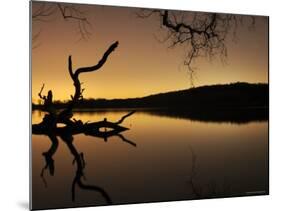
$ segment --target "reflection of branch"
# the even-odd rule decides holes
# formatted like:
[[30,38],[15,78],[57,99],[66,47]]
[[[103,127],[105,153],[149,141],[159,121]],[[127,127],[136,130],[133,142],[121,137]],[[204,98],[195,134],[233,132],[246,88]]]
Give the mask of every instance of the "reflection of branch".
[[191,173],[189,181],[189,183],[191,186],[192,191],[193,193],[196,197],[197,198],[201,198],[202,196],[202,190],[197,190],[194,179],[195,179],[196,173],[196,162],[197,158],[195,153],[194,152],[193,148],[190,146],[189,146],[191,153],[192,166],[191,167]]
[[45,158],[45,162],[46,162],[45,166],[42,168],[41,173],[40,175],[45,185],[45,187],[47,187],[47,183],[44,177],[44,173],[46,169],[49,169],[49,172],[51,176],[53,176],[55,171],[55,167],[53,158],[52,158],[56,151],[58,147],[58,140],[56,136],[52,134],[49,134],[48,136],[50,139],[52,143],[51,147],[50,148],[47,152],[42,153],[42,154]]
[[[129,129],[128,128],[120,126],[119,124],[120,124],[128,117],[135,113],[137,111],[132,111],[122,117],[121,118],[121,119],[116,122],[110,122],[105,118],[103,121],[91,123],[86,123],[85,125],[89,128],[85,130],[85,135],[90,135],[96,137],[103,138],[106,142],[109,137],[118,136],[121,140],[130,144],[135,147],[138,146],[134,142],[127,139],[120,133]],[[100,131],[100,128],[110,129],[112,130],[106,131],[108,130],[102,131]]]
[[47,188],[48,187],[47,182],[44,176],[44,174],[45,168],[42,168],[40,176],[44,184],[45,188]]
[[116,136],[117,136],[123,140],[123,141],[128,143],[135,147],[138,145],[132,141],[131,141],[127,139],[121,134],[117,134]]
[[[77,150],[73,144],[73,137],[71,133],[64,133],[60,134],[61,139],[65,142],[74,158],[73,164],[76,164],[77,167],[76,174],[73,181],[71,190],[72,194],[72,200],[75,201],[75,186],[77,185],[82,189],[95,191],[100,193],[104,198],[108,204],[112,204],[112,200],[104,189],[98,186],[85,184],[83,183],[82,178],[85,178],[83,170],[84,170],[86,164],[85,162],[83,153],[79,154]],[[58,147],[58,140],[55,134],[48,134],[48,136],[51,140],[52,144],[50,148],[47,152],[42,153],[45,158],[46,164],[42,169],[41,172],[40,176],[42,179],[45,186],[46,188],[47,186],[47,182],[44,176],[45,169],[49,169],[51,177],[52,175],[53,177],[55,170],[54,161],[52,157],[55,153]]]
[[92,185],[87,185],[82,182],[80,178],[78,181],[77,179],[77,183],[78,185],[81,189],[90,190],[96,191],[100,193],[104,198],[108,204],[112,204],[112,200],[111,199],[104,189],[100,187]]
[[75,162],[77,167],[76,174],[73,181],[71,191],[72,189],[72,200],[75,201],[75,190],[76,184],[82,189],[95,191],[100,193],[104,198],[108,204],[112,204],[112,200],[111,199],[104,189],[98,186],[92,185],[88,185],[83,183],[82,180],[83,175],[84,177],[84,173],[83,171],[85,167],[85,162],[83,162],[83,158],[82,153],[80,155],[73,144],[73,136],[70,134],[62,134],[61,137],[62,140],[67,144],[68,148],[73,156],[76,162]]
[[[122,134],[120,133],[126,130],[128,130],[128,128],[123,127],[111,122],[104,121],[100,121],[102,122],[88,123],[89,126],[90,124],[92,128],[88,130],[85,131],[84,134],[87,135],[104,139],[104,141],[107,141],[109,137],[117,136],[123,141],[128,143],[134,146],[136,146],[136,143],[125,138]],[[105,131],[99,131],[98,128],[103,128],[101,127],[109,128],[113,130]],[[96,125],[97,128],[93,127],[93,125]]]
[[231,192],[231,187],[228,183],[227,185],[225,178],[224,181],[224,182],[220,180],[220,183],[224,183],[221,185],[218,184],[214,181],[210,181],[206,184],[203,186],[202,184],[196,185],[195,182],[195,178],[197,173],[196,170],[196,165],[197,157],[193,150],[194,149],[190,146],[192,166],[191,167],[191,173],[190,178],[188,182],[190,184],[192,191],[192,192],[195,196],[196,199],[208,198],[217,197],[230,196]]

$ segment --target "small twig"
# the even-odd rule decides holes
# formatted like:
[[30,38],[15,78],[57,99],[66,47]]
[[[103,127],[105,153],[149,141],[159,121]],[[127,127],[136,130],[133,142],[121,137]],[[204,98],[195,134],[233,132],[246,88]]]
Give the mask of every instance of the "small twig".
[[132,111],[122,117],[119,121],[115,122],[115,124],[120,124],[128,117],[135,113],[137,111]]
[[77,21],[77,25],[81,38],[82,39],[86,40],[90,37],[91,33],[88,31],[87,27],[91,27],[91,25],[87,18],[85,17],[83,12],[73,6],[64,6],[60,3],[57,3],[57,6],[64,20],[72,19],[73,20]]
[[41,88],[39,94],[38,92],[38,96],[40,97],[40,99],[46,100],[46,96],[42,96],[42,92],[44,88],[45,85],[44,82]]
[[[230,32],[236,33],[238,21],[242,25],[244,17],[239,15],[214,13],[185,12],[166,10],[161,10],[142,9],[137,13],[137,17],[142,18],[148,18],[156,14],[160,19],[160,28],[164,28],[167,33],[167,37],[164,38],[163,42],[170,41],[169,49],[179,45],[187,47],[184,51],[185,56],[184,61],[190,74],[190,80],[193,80],[192,76],[193,74],[193,61],[200,57],[205,57],[210,59],[216,56],[220,57],[223,62],[227,59],[226,39]],[[251,26],[255,26],[255,17],[248,16],[252,18]]]

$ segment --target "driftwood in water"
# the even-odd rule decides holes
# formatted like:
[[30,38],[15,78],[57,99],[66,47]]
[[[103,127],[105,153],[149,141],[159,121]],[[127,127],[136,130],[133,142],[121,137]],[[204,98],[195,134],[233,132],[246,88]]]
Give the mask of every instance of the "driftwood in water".
[[[72,65],[72,59],[69,55],[68,62],[68,68],[69,74],[73,82],[75,89],[74,95],[71,95],[71,99],[68,104],[66,108],[61,111],[56,111],[53,102],[53,94],[50,89],[47,96],[41,95],[44,88],[44,83],[38,95],[43,102],[44,109],[47,113],[44,117],[41,123],[32,125],[32,134],[52,134],[59,135],[67,133],[72,135],[82,133],[106,139],[111,136],[116,135],[124,131],[129,129],[120,125],[126,118],[134,113],[134,111],[129,113],[116,122],[110,122],[105,119],[99,122],[84,123],[80,120],[73,120],[73,109],[77,103],[83,99],[83,93],[84,89],[81,87],[81,83],[79,79],[80,74],[99,70],[106,62],[109,56],[118,46],[118,40],[109,47],[100,60],[96,65],[88,67],[77,68],[74,72]],[[64,127],[57,127],[58,123],[61,123],[65,125]],[[104,127],[104,131],[100,130]]]
[[[136,112],[134,111],[131,112],[123,116],[119,121],[115,122],[110,122],[105,119],[103,121],[88,123],[84,123],[81,121],[75,121],[71,124],[61,127],[50,127],[47,120],[41,122],[41,123],[32,125],[32,132],[33,134],[42,135],[46,135],[53,134],[56,136],[60,136],[64,134],[76,135],[77,134],[83,134],[92,136],[102,138],[106,141],[109,137],[116,136],[120,137],[122,140],[131,143],[132,145],[136,145],[134,143],[129,141],[126,139],[121,135],[119,133],[123,132],[130,129],[119,125],[121,123],[128,117],[134,113]],[[48,119],[49,118],[45,116],[44,118]]]
[[81,83],[79,79],[80,74],[99,70],[106,62],[109,56],[118,46],[118,41],[117,41],[111,45],[104,54],[100,60],[96,65],[92,66],[79,68],[74,71],[72,65],[72,59],[69,55],[68,62],[68,68],[69,74],[73,82],[75,89],[74,95],[71,95],[71,99],[65,109],[61,111],[56,111],[54,107],[53,100],[53,95],[52,90],[49,90],[47,96],[41,95],[44,88],[44,83],[38,95],[43,102],[44,111],[48,113],[44,118],[42,124],[49,125],[49,129],[55,129],[58,122],[59,123],[63,123],[69,126],[73,126],[75,122],[71,119],[73,115],[72,111],[76,104],[81,100],[83,100],[83,93],[84,89],[81,87]]
[[[41,123],[32,125],[32,134],[45,135],[49,137],[52,143],[50,149],[42,154],[44,157],[46,163],[41,172],[41,177],[47,187],[47,183],[44,177],[44,173],[46,169],[49,169],[50,175],[54,175],[55,167],[53,156],[58,148],[58,136],[66,143],[68,148],[73,156],[77,167],[75,176],[73,180],[71,192],[72,192],[72,200],[75,201],[75,187],[77,186],[82,189],[96,191],[102,195],[108,204],[112,204],[111,199],[104,189],[98,186],[85,184],[83,180],[85,164],[83,153],[79,153],[73,144],[73,135],[82,134],[102,138],[106,141],[109,137],[116,136],[120,138],[123,141],[135,146],[135,143],[125,138],[122,134],[120,133],[129,129],[120,125],[126,118],[132,115],[135,111],[130,112],[122,117],[116,122],[109,122],[106,118],[102,121],[88,123],[84,123],[80,120],[72,119],[73,113],[73,109],[78,102],[83,99],[83,93],[84,89],[81,88],[81,83],[78,76],[83,73],[96,71],[104,65],[108,57],[118,46],[118,42],[114,42],[106,51],[101,59],[95,66],[79,68],[73,72],[71,55],[68,59],[68,69],[75,88],[75,92],[66,108],[61,111],[57,111],[53,103],[53,94],[51,90],[49,90],[47,96],[41,95],[44,88],[44,83],[38,95],[43,102],[44,109],[47,113],[43,118]],[[60,123],[64,123],[64,126],[60,127]]]

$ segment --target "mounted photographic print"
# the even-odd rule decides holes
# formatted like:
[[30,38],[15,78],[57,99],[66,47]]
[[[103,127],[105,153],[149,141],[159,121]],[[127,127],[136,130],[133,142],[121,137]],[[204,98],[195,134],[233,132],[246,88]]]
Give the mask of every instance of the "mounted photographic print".
[[30,205],[31,210],[92,206],[203,199],[259,195],[269,195],[269,66],[268,62],[269,17],[264,16],[157,9],[36,1],[31,1],[30,8],[31,96],[32,100],[30,154],[31,152]]

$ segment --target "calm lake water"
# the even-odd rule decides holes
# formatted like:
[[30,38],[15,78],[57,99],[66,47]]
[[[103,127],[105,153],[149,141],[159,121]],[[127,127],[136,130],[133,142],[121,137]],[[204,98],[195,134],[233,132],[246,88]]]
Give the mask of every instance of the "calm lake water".
[[[268,193],[268,121],[256,121],[238,124],[226,122],[208,122],[191,120],[187,118],[179,118],[155,115],[143,112],[137,112],[125,120],[121,125],[131,129],[121,133],[126,139],[136,143],[136,147],[123,141],[120,137],[116,136],[110,138],[106,141],[100,138],[79,134],[74,136],[73,144],[79,153],[83,153],[85,162],[84,176],[82,180],[86,184],[102,188],[110,198],[113,204],[117,204],[204,198],[248,195]],[[59,138],[58,148],[53,156],[54,164],[54,176],[45,170],[42,177],[41,172],[45,165],[45,159],[42,153],[48,151],[51,146],[51,141],[47,136],[39,135],[32,135],[32,204],[34,209],[45,208],[103,205],[107,204],[105,197],[98,191],[75,187],[75,200],[72,200],[72,183],[75,177],[77,167],[73,156],[65,143]],[[109,112],[76,112],[74,117],[83,121],[100,121],[106,117],[108,121],[118,121],[127,111]],[[45,114],[35,110],[32,114],[32,123],[39,123]]]

